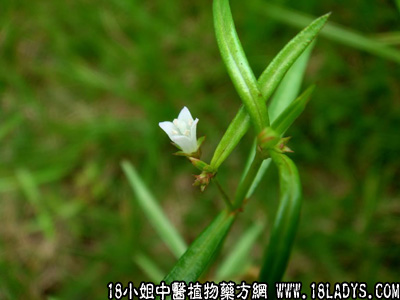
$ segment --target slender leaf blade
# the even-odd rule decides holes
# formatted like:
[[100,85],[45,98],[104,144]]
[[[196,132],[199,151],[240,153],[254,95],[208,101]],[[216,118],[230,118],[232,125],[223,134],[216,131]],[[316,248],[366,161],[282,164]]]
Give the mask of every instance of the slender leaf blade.
[[229,281],[233,277],[242,274],[246,271],[244,267],[244,262],[250,264],[249,258],[250,252],[263,230],[264,225],[260,223],[255,223],[246,231],[244,233],[226,258],[221,265],[218,270],[216,274],[216,281],[220,282],[223,280]]
[[314,40],[316,36],[321,30],[330,16],[330,12],[318,18],[305,28],[288,43],[285,46],[272,61],[260,76],[259,81],[261,91],[266,100],[269,98],[275,90],[290,67],[305,50],[312,41]]
[[265,173],[268,169],[271,163],[271,159],[269,158],[263,161],[251,186],[246,196],[247,199],[249,199],[253,194],[255,190],[261,181]]
[[283,135],[296,119],[301,115],[310,99],[312,92],[314,91],[315,85],[312,85],[307,89],[292,103],[288,106],[272,124],[271,126],[279,135]]
[[242,47],[235,28],[229,4],[229,0],[214,0],[213,8],[214,22],[216,37],[221,54],[223,60],[236,89],[245,106],[248,113],[253,121],[258,133],[265,127],[269,126],[269,120],[267,110],[261,93],[260,93],[257,81],[250,67]]
[[210,163],[210,167],[217,170],[222,163],[223,163],[240,141],[244,135],[250,127],[250,118],[243,106],[241,106],[238,112],[232,121],[229,125],[225,133],[217,146],[213,156]]
[[37,224],[39,228],[43,233],[45,237],[49,240],[53,240],[55,236],[55,228],[53,220],[50,212],[46,206],[40,193],[39,187],[34,177],[30,171],[26,169],[16,169],[16,177],[20,185],[21,190],[25,194],[26,198],[35,210],[36,214],[36,218]]
[[121,164],[123,170],[132,188],[135,193],[137,202],[161,238],[169,248],[174,255],[178,258],[184,253],[187,247],[182,237],[164,214],[161,208],[148,189],[136,171],[132,164],[127,161],[123,161]]
[[280,202],[274,223],[272,229],[268,246],[266,250],[263,263],[260,274],[260,281],[265,282],[271,286],[274,286],[275,282],[280,282],[285,271],[288,261],[297,229],[300,212],[302,197],[300,180],[296,166],[286,155],[271,151],[271,158],[278,167],[280,179]]
[[236,214],[223,210],[212,222],[197,238],[190,246],[187,251],[183,254],[170,272],[163,280],[168,284],[172,283],[174,281],[195,282],[207,268],[214,257],[217,253],[223,242],[235,219]]
[[269,104],[268,109],[270,116],[271,123],[273,123],[280,114],[298,97],[302,83],[309,60],[310,56],[315,44],[315,39],[299,57],[291,67],[286,74],[279,85],[274,94]]

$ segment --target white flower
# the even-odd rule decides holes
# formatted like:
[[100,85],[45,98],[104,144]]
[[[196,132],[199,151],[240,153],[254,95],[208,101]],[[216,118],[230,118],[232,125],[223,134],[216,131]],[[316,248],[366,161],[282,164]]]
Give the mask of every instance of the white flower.
[[199,120],[196,118],[194,121],[190,112],[187,107],[184,107],[179,114],[178,118],[173,120],[173,122],[165,121],[167,122],[160,122],[159,125],[167,134],[171,140],[181,148],[183,152],[189,154],[197,151],[198,147],[197,145],[196,130],[197,124]]

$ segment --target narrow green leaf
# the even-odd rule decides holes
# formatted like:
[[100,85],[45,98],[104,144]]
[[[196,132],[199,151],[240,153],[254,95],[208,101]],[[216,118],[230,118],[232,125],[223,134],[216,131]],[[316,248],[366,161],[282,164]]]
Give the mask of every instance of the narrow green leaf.
[[315,85],[312,85],[307,89],[292,103],[286,108],[272,124],[271,126],[279,135],[283,135],[286,131],[300,115],[304,110],[307,104],[310,99],[312,92],[314,91]]
[[377,41],[378,41],[386,45],[391,45],[395,46],[400,45],[400,31],[393,31],[391,32],[385,32],[376,34],[372,37]]
[[225,133],[218,144],[210,163],[211,168],[217,170],[224,160],[228,157],[244,135],[250,127],[250,118],[243,106],[241,106],[238,112],[232,121],[229,125]]
[[163,280],[168,284],[172,283],[174,281],[184,281],[187,283],[196,281],[206,269],[218,251],[234,221],[236,215],[227,211],[222,211],[213,221],[197,238],[190,246],[186,252],[184,253],[170,272]]
[[[394,48],[388,46],[383,43],[367,37],[359,33],[342,26],[335,24],[327,24],[321,32],[321,36],[325,37],[341,44],[352,47],[356,49],[368,52],[371,54],[400,63],[400,51]],[[302,28],[311,21],[314,17],[312,16],[297,12],[271,3],[262,2],[262,5],[256,4],[254,7],[255,12],[263,14],[278,21],[297,28]]]
[[280,179],[280,202],[272,230],[268,246],[266,250],[264,260],[260,274],[260,281],[265,282],[271,286],[274,286],[275,282],[280,282],[287,266],[295,235],[297,229],[300,212],[302,196],[301,193],[301,185],[297,169],[294,163],[286,155],[271,151],[271,158],[278,167]]
[[139,176],[133,166],[127,161],[123,161],[121,164],[123,170],[132,188],[136,195],[137,202],[161,238],[166,244],[174,255],[178,258],[184,253],[187,247],[183,239],[170,222],[163,212],[161,208]]
[[[271,159],[267,159],[263,160],[253,181],[251,185],[246,194],[245,198],[248,199],[251,197],[261,180],[269,166]],[[244,181],[251,166],[254,160],[256,153],[256,148],[257,144],[255,139],[250,151],[249,154],[245,167],[240,180],[240,185]]]
[[269,158],[263,161],[257,173],[256,177],[255,177],[251,186],[247,193],[246,198],[249,199],[253,194],[255,190],[261,181],[265,173],[268,169],[271,163],[271,159]]
[[255,138],[251,148],[250,149],[249,155],[247,159],[245,167],[239,182],[241,183],[244,180],[247,173],[250,168],[256,154],[257,140],[256,138]]
[[376,214],[378,204],[380,199],[382,184],[384,177],[381,170],[376,167],[374,167],[369,170],[364,182],[362,190],[362,197],[361,199],[363,204],[360,209],[359,216],[359,222],[357,222],[359,225],[360,231],[364,236],[361,238],[367,238],[366,235],[368,235],[370,227],[374,226],[374,214]]
[[257,81],[249,65],[236,31],[232,17],[229,4],[229,0],[214,0],[213,11],[216,37],[221,54],[223,60],[234,85],[245,106],[248,113],[252,119],[257,132],[259,132],[265,127],[269,126],[269,120],[267,110],[261,93],[260,93]]
[[315,44],[315,39],[299,57],[286,74],[276,90],[269,104],[268,109],[270,116],[271,125],[281,113],[298,97],[310,56]]
[[[266,100],[269,98],[275,90],[290,67],[305,50],[324,26],[330,15],[330,13],[320,17],[314,21],[291,40],[278,54],[260,76],[259,81],[261,91]],[[288,68],[287,64],[290,64]]]
[[18,169],[16,172],[16,177],[20,185],[21,189],[29,202],[35,210],[37,216],[36,219],[39,227],[47,239],[52,240],[55,234],[55,230],[52,218],[50,213],[48,209],[43,202],[40,193],[39,189],[35,180],[30,171],[25,169]]
[[[263,73],[262,77],[258,81],[260,87],[263,92],[263,99],[267,100],[281,80],[297,59],[317,35],[327,20],[328,14],[317,19],[308,26],[291,40],[279,53]],[[242,106],[237,114],[230,124],[228,128],[217,147],[212,158],[210,165],[213,169],[217,170],[222,163],[230,154],[250,127],[250,118],[245,108]],[[270,84],[265,81],[270,77],[274,81]],[[301,72],[299,68],[303,65],[299,65],[298,69],[296,68],[294,72],[295,73]],[[275,69],[278,74],[272,74]],[[272,116],[276,117],[275,112]],[[307,56],[303,59],[307,60]]]
[[[57,166],[53,166],[47,170],[43,170],[35,172],[30,172],[35,181],[36,184],[39,185],[56,181],[63,177],[68,173],[69,170],[65,165],[61,168]],[[4,177],[0,179],[0,193],[8,192],[16,190],[19,186],[17,181],[18,180],[12,177]]]
[[216,282],[220,282],[223,280],[229,281],[235,276],[241,275],[246,271],[246,267],[250,265],[251,261],[249,260],[250,252],[262,231],[263,231],[264,225],[260,223],[255,223],[244,233],[234,247],[234,248],[230,250],[230,253],[223,262],[219,268],[216,274]]

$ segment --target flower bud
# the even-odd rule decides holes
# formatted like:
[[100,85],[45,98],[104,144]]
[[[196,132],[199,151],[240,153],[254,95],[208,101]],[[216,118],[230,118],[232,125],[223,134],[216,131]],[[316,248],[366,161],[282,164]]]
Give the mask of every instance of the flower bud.
[[194,183],[192,184],[195,186],[200,186],[201,191],[203,192],[210,182],[210,181],[215,175],[215,173],[204,171],[199,175],[194,175],[194,176],[196,179]]

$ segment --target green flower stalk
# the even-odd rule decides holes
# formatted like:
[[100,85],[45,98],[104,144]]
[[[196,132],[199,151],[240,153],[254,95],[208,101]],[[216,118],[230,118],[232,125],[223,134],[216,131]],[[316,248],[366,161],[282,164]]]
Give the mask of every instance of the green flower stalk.
[[194,186],[200,186],[201,191],[204,191],[205,189],[209,184],[216,174],[216,171],[213,170],[210,165],[199,159],[193,157],[189,157],[189,159],[194,166],[203,172],[199,175],[194,175],[195,179]]

